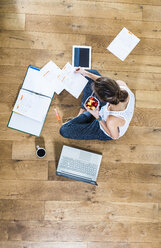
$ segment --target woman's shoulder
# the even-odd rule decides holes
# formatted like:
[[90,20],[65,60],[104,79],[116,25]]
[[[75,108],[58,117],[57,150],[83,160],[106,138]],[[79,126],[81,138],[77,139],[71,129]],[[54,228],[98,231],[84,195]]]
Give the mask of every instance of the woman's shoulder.
[[116,80],[117,84],[120,86],[124,86],[128,87],[126,83],[124,81],[120,80]]

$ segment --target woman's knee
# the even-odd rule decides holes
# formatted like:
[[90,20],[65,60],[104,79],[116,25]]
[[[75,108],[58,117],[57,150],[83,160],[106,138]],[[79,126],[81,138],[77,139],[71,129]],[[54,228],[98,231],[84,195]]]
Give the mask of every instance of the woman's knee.
[[69,136],[69,129],[65,124],[63,125],[62,125],[59,131],[61,136],[65,137],[66,138],[70,137]]

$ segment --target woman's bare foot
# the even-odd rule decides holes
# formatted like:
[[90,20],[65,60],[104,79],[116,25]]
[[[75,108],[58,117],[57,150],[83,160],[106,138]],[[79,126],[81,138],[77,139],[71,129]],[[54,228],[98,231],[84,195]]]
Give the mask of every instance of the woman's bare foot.
[[78,116],[84,112],[86,110],[81,108],[77,116]]

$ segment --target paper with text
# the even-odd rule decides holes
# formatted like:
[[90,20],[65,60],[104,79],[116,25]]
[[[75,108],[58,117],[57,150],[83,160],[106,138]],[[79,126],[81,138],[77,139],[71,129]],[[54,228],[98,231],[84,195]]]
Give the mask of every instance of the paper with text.
[[110,44],[107,48],[108,50],[121,60],[124,61],[125,59],[139,42],[141,40],[138,38],[132,33],[124,27],[121,31]]
[[[55,92],[58,94],[59,94],[63,91],[64,87],[60,80],[59,81],[58,76],[61,72],[61,70],[53,61],[49,61],[40,71],[40,85],[42,85],[42,89],[45,95],[52,97],[54,91]],[[44,88],[45,86],[45,90]]]
[[18,96],[17,100],[13,109],[13,112],[18,113],[25,116],[41,122],[41,120],[42,122],[45,118],[51,102],[51,100],[50,98],[35,94],[26,90],[21,89]]
[[59,79],[63,84],[65,89],[76,98],[78,98],[82,91],[86,85],[88,81],[85,77],[78,73],[75,73],[75,68],[68,62],[64,67],[58,77],[59,77]]

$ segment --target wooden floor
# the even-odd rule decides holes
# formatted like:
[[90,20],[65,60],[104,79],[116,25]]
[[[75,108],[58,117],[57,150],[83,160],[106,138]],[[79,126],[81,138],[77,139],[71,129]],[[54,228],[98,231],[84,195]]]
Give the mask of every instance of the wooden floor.
[[[0,248],[161,248],[161,243],[161,84],[161,0],[38,0],[0,0]],[[72,59],[72,45],[87,45],[92,46],[92,67],[100,71],[102,75],[125,81],[136,95],[136,105],[134,117],[126,135],[118,141],[101,142],[97,141],[77,141],[64,139],[59,134],[60,125],[57,123],[54,111],[56,106],[62,118],[76,115],[79,109],[81,98],[77,100],[64,91],[59,96],[55,96],[49,112],[40,139],[8,128],[7,124],[17,95],[20,88],[28,65],[41,67],[51,59],[61,68]],[[56,167],[63,144],[103,153],[103,158],[98,179],[98,187],[55,176]],[[105,49],[124,26],[132,32],[142,40],[124,62],[118,59]],[[35,155],[35,148],[36,144],[44,144],[48,155],[42,160],[37,159]]]

